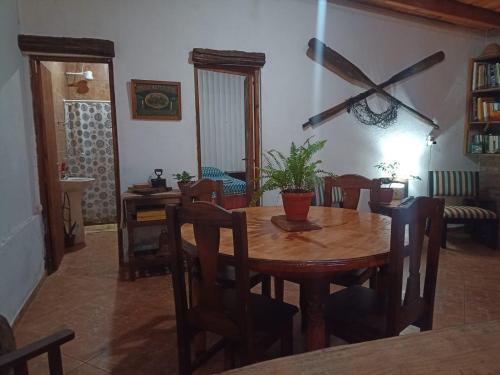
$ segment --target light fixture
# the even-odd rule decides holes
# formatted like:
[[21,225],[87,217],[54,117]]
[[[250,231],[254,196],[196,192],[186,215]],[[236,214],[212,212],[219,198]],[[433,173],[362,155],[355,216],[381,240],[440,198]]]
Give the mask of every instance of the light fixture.
[[88,81],[93,80],[93,72],[89,70],[87,71],[83,71],[83,65],[82,67],[82,71],[80,72],[66,72],[64,73],[68,76],[83,76],[84,79]]

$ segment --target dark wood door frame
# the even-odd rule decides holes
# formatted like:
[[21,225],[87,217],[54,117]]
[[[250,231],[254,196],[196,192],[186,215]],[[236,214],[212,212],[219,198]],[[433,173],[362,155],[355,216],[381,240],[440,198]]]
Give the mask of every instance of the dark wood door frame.
[[245,88],[245,131],[246,159],[247,201],[249,202],[253,194],[258,188],[258,182],[255,176],[259,176],[261,145],[261,104],[260,81],[260,67],[247,67],[221,65],[220,66],[215,65],[194,67],[195,95],[196,123],[198,176],[201,178],[201,141],[200,118],[199,102],[198,73],[199,70],[207,70],[222,73],[232,74],[244,76],[246,81]]
[[[44,131],[43,110],[41,106],[41,83],[37,68],[42,61],[79,62],[88,63],[99,63],[108,65],[108,74],[112,120],[112,126],[115,184],[116,205],[117,213],[116,221],[118,225],[118,248],[120,265],[123,265],[123,244],[122,231],[120,227],[121,213],[121,194],[116,109],[113,62],[114,50],[114,43],[106,40],[81,38],[67,38],[19,35],[18,43],[23,54],[29,55],[34,116],[34,124],[37,147],[38,168],[40,196],[43,209],[42,216],[47,224],[47,213],[52,207],[48,206],[50,191],[47,187],[46,174],[48,166],[43,156],[46,144],[43,138]],[[48,274],[56,271],[58,265],[51,260],[53,255],[51,241],[46,241],[46,267]],[[46,225],[45,231],[51,231],[50,226]],[[59,234],[49,233],[53,235]]]

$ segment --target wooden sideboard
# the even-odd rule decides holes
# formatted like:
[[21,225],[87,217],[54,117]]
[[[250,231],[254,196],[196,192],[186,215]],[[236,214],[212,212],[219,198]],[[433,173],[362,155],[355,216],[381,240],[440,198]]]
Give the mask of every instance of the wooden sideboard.
[[[148,195],[141,195],[127,192],[122,194],[123,216],[121,224],[122,232],[126,232],[128,245],[125,253],[125,249],[121,249],[120,258],[121,266],[126,267],[128,272],[128,277],[130,281],[134,281],[138,273],[143,274],[150,273],[151,271],[158,272],[165,270],[168,264],[166,255],[161,252],[159,248],[155,248],[145,251],[139,251],[136,241],[136,232],[137,228],[154,227],[158,228],[157,238],[159,239],[160,231],[166,228],[166,220],[138,221],[136,216],[138,208],[150,206],[163,206],[166,210],[166,206],[170,204],[180,204],[181,198],[181,193],[177,189],[173,191]],[[128,260],[124,263],[125,258]]]

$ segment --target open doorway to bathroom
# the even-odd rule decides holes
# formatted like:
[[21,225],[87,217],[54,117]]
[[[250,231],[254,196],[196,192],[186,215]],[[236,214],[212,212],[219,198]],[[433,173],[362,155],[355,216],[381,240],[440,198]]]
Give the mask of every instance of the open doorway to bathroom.
[[54,272],[58,267],[65,252],[85,247],[85,231],[117,231],[119,248],[121,244],[121,238],[117,224],[120,217],[120,195],[117,134],[114,103],[113,66],[110,58],[76,56],[72,57],[66,56],[32,55],[30,59],[32,87],[37,147],[40,193],[46,232],[46,266],[48,273]]

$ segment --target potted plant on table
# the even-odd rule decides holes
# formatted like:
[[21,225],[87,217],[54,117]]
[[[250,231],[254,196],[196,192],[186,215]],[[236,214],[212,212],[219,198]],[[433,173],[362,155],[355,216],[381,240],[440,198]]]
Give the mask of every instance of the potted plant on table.
[[[381,178],[381,183],[386,186],[381,188],[380,197],[380,201],[384,203],[390,203],[394,199],[402,199],[404,195],[404,187],[394,187],[393,185],[398,182],[398,175],[400,167],[400,163],[397,161],[390,162],[392,163],[381,162],[373,166],[389,176]],[[409,175],[409,179],[421,180],[420,176],[413,175]]]
[[190,173],[186,171],[182,171],[182,172],[174,174],[173,175],[174,177],[177,181],[178,186],[181,191],[182,192],[185,187],[190,185],[194,182],[192,181],[195,176],[190,175]]
[[311,161],[314,155],[325,146],[326,140],[311,142],[311,138],[308,138],[303,145],[298,146],[292,142],[289,155],[287,156],[274,149],[266,152],[264,156],[265,160],[265,165],[261,170],[261,177],[265,182],[253,197],[252,202],[254,205],[265,191],[269,191],[279,189],[281,193],[284,208],[286,215],[288,221],[305,221],[309,210],[314,192],[315,185],[319,182],[320,176],[329,174],[317,168],[322,160]]

